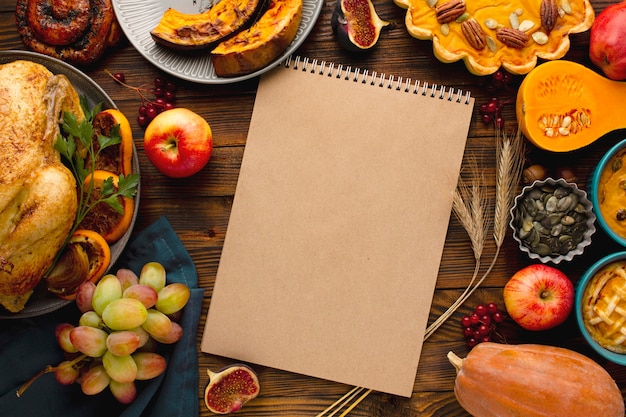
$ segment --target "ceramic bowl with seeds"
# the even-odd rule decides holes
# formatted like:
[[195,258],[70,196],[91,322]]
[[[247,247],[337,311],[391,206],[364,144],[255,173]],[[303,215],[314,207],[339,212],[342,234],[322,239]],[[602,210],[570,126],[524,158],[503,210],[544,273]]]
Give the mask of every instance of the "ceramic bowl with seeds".
[[600,228],[616,242],[622,246],[626,246],[626,138],[607,151],[596,166],[591,178],[589,191]]
[[556,264],[562,261],[571,261],[574,256],[582,254],[584,250],[591,242],[591,237],[596,230],[594,223],[596,219],[591,202],[587,197],[587,193],[583,190],[579,189],[575,183],[569,183],[562,179],[547,178],[524,187],[519,195],[515,198],[511,213],[510,227],[513,231],[513,237],[519,244],[520,250],[528,254],[531,259],[537,259],[544,263],[550,262]]

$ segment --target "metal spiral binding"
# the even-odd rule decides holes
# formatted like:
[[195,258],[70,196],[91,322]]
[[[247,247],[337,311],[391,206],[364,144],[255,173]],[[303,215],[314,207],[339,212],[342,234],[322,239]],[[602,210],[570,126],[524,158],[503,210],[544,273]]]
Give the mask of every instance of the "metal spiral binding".
[[288,56],[284,62],[285,68],[291,68],[294,70],[299,70],[329,77],[342,78],[347,81],[359,82],[363,84],[367,84],[383,88],[437,98],[442,100],[455,101],[459,103],[469,104],[471,96],[469,90],[465,93],[460,89],[456,90],[452,87],[448,88],[444,85],[430,84],[427,82],[414,81],[409,78],[404,79],[401,76],[396,79],[393,75],[387,76],[383,73],[378,74],[376,71],[369,72],[367,69],[363,70],[349,66],[344,67],[341,63],[337,65],[331,62],[321,61],[314,59],[311,61],[306,57],[302,59],[300,56]]

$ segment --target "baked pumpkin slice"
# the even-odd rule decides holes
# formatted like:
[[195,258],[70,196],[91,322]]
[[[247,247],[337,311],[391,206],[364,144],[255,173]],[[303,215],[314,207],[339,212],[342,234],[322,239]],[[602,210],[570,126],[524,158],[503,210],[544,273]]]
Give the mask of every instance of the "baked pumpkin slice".
[[220,77],[233,77],[248,74],[265,67],[285,51],[295,38],[302,18],[302,0],[271,0],[268,10],[263,14],[259,20],[248,29],[221,43],[211,52],[211,59],[216,75]]
[[173,8],[168,8],[164,13],[158,24],[150,33],[155,42],[169,48],[182,51],[205,49],[211,49],[224,40],[238,32],[250,26],[262,13],[265,9],[267,0],[221,0],[205,12],[196,14],[189,14],[181,12]]

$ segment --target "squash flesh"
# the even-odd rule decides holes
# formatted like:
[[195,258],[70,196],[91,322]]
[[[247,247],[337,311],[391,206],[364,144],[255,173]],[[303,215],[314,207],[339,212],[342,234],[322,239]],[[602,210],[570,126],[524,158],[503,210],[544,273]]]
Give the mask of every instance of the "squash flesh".
[[259,10],[263,8],[265,0],[221,0],[209,10],[198,14],[191,14],[183,13],[173,8],[167,9],[156,27],[151,31],[151,35],[156,42],[168,47],[181,50],[210,48],[248,26],[255,18]]
[[265,67],[281,54],[291,43],[296,36],[302,17],[302,0],[272,0],[268,9],[259,20],[248,29],[221,43],[211,52],[211,58],[216,74],[221,77],[231,77],[246,74]]
[[480,344],[473,348],[463,361],[455,382],[455,394],[462,407],[475,417],[494,417],[513,416],[536,417],[555,417],[559,416],[578,417],[600,416],[607,417],[624,417],[624,402],[620,391],[612,377],[597,363],[581,354],[567,349],[550,346],[529,344],[523,345],[508,345],[489,342]]
[[[560,60],[544,63],[533,70],[526,76],[519,88],[516,104],[516,113],[519,126],[523,133],[531,143],[542,149],[555,152],[568,152],[587,146],[605,134],[616,129],[626,127],[626,105],[622,99],[626,94],[626,82],[613,81],[601,76],[584,66],[570,61]],[[564,117],[569,117],[569,121],[565,124]],[[559,129],[568,126],[564,131]]]

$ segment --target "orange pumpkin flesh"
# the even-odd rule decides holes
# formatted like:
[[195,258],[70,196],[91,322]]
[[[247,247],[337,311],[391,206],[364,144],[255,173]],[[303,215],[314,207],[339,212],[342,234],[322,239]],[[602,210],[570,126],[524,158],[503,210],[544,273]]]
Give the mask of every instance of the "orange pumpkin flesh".
[[532,417],[560,416],[579,417],[601,416],[606,417],[624,417],[624,399],[614,380],[603,367],[585,356],[571,350],[552,346],[531,344],[513,345],[486,342],[476,345],[464,360],[449,352],[448,357],[457,370],[454,390],[458,401],[465,410],[475,417],[517,416]]
[[275,59],[289,46],[296,36],[301,21],[303,4],[302,0],[270,0],[269,9],[250,28],[219,44],[211,53],[211,60],[217,75],[221,77],[232,77],[251,73],[264,67],[269,64]]
[[155,42],[172,49],[186,51],[211,48],[225,39],[250,25],[256,18],[265,5],[265,0],[222,0],[205,12],[196,14],[189,14],[170,8],[165,11],[158,25],[151,31],[151,35]]
[[[99,234],[110,244],[114,243],[122,237],[129,228],[131,224],[134,211],[134,200],[129,197],[120,197],[117,198],[122,206],[122,213],[118,213],[105,202],[100,202],[93,207],[87,214],[80,225],[81,228],[95,231]],[[108,171],[99,170],[95,170],[92,177],[87,177],[83,185],[83,190],[86,195],[91,185],[92,189],[90,198],[95,201],[99,196],[105,181],[111,177],[113,185],[116,188],[120,177]],[[93,177],[93,186],[91,184]]]
[[523,133],[530,142],[542,149],[555,152],[568,152],[587,146],[610,131],[626,127],[626,82],[611,81],[584,66],[570,61],[559,60],[544,63],[531,71],[524,79],[518,91],[516,106],[517,121]]
[[[108,109],[102,111],[95,116],[93,121],[94,133],[97,135],[110,136],[115,126],[119,126],[119,133],[121,137],[121,141],[119,145],[109,147],[101,151],[99,157],[96,161],[96,169],[109,171],[114,173],[127,175],[132,173],[133,139],[131,126],[128,120],[122,112],[116,109]],[[97,140],[94,140],[94,146],[97,150],[98,144]]]

